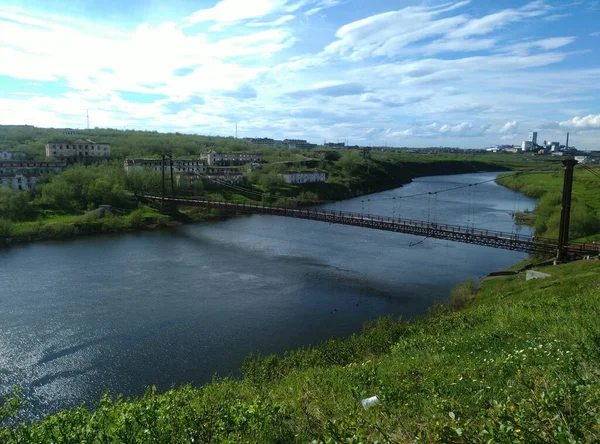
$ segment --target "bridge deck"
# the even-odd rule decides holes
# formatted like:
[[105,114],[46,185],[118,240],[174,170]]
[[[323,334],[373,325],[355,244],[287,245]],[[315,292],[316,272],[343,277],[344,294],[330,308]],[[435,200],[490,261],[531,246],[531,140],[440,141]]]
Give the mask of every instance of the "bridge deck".
[[[552,240],[535,238],[531,236],[438,223],[349,212],[309,208],[292,208],[282,206],[238,203],[177,196],[175,197],[165,197],[164,201],[185,206],[198,206],[221,209],[229,214],[266,214],[287,217],[304,219],[383,230],[466,243],[510,250],[554,255],[558,247],[557,241]],[[570,253],[579,255],[596,254],[600,253],[600,246],[588,244],[571,244],[568,249]],[[161,196],[147,195],[139,195],[139,197],[151,200],[162,200]]]

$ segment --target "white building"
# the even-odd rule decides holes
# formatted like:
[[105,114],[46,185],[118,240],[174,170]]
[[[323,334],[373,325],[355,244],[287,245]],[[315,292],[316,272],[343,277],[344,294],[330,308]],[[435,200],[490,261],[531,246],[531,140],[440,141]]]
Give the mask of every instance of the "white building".
[[574,156],[574,160],[575,160],[580,163],[585,164],[589,162],[590,158],[587,156]]
[[[206,172],[206,164],[203,160],[181,159],[173,159],[173,173],[195,173],[202,174]],[[161,171],[162,167],[162,159],[126,159],[124,162],[124,167],[127,172],[134,171],[140,171],[144,169],[151,169],[155,171]],[[165,159],[165,163],[166,171],[169,171],[170,167],[170,163],[169,159]]]
[[210,166],[242,165],[248,163],[263,163],[263,153],[250,153],[246,152],[236,153],[218,153],[213,150],[207,152],[201,153],[200,158],[201,160],[206,162]]
[[0,186],[9,186],[16,190],[25,190],[34,188],[37,183],[39,176],[46,174],[51,174],[63,171],[67,167],[66,162],[51,162],[45,161],[41,162],[9,160],[0,160]]
[[277,175],[282,178],[287,183],[293,184],[312,183],[325,182],[327,177],[325,172],[317,170],[306,170],[302,171],[285,171]]
[[531,141],[523,141],[522,143],[521,150],[525,152],[526,151],[528,152],[533,150],[533,145]]
[[85,160],[98,160],[110,157],[110,145],[105,143],[95,142],[89,139],[77,139],[73,141],[55,142],[50,142],[45,145],[46,151],[46,157],[60,159]]

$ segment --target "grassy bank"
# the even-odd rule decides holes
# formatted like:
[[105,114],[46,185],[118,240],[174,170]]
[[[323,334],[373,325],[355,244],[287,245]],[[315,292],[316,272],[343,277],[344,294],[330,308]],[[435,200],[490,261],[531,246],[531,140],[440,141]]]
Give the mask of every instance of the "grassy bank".
[[[45,218],[34,221],[18,222],[3,221],[0,227],[0,245],[10,245],[18,243],[48,240],[68,239],[81,236],[103,234],[139,231],[158,229],[173,226],[181,225],[182,221],[176,220],[169,216],[160,214],[157,209],[141,204],[136,210],[129,212],[118,211],[114,213],[108,213],[100,217],[93,214],[47,214]],[[195,208],[183,210],[181,219],[187,222],[194,222],[219,219],[221,217],[214,211],[209,209]]]
[[[517,215],[518,220],[531,225],[535,227],[536,235],[548,238],[557,238],[560,219],[563,179],[563,171],[558,171],[554,173],[542,174],[520,174],[498,177],[497,183],[511,189],[535,198],[539,199],[534,213]],[[570,240],[583,242],[600,241],[600,179],[589,172],[577,167],[574,176],[570,232]]]
[[[93,411],[83,408],[54,415],[33,424],[0,430],[0,441],[8,443],[25,442],[306,442],[374,442],[423,441],[500,442],[598,441],[600,437],[597,400],[600,396],[599,333],[600,261],[590,261],[545,269],[552,278],[525,282],[521,276],[487,279],[477,294],[471,284],[454,291],[454,300],[426,317],[411,321],[383,319],[365,327],[363,332],[344,340],[330,340],[316,347],[289,352],[285,356],[249,357],[243,368],[243,381],[219,380],[200,388],[182,387],[160,395],[150,389],[143,398],[132,400],[104,397]],[[361,406],[361,399],[376,395],[382,403],[366,410]],[[13,401],[0,410],[5,415],[17,405]]]

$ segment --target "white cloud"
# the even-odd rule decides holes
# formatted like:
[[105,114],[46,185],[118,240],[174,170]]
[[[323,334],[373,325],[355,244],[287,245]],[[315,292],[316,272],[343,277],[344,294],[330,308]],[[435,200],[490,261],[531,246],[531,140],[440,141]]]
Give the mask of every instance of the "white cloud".
[[515,133],[513,132],[518,129],[519,123],[515,120],[506,123],[499,131],[500,135],[501,134]]
[[478,35],[486,35],[510,24],[522,21],[529,18],[533,18],[545,14],[545,9],[542,2],[535,2],[522,8],[516,9],[507,9],[475,19],[472,19],[459,28],[449,33],[447,37],[454,38],[463,38]]
[[333,7],[343,3],[343,0],[320,0],[316,5],[316,6],[311,9],[307,10],[304,15],[308,15],[308,16],[316,14],[321,11],[325,9]]
[[185,26],[190,26],[198,23],[207,22],[232,23],[243,20],[259,18],[264,17],[274,12],[283,6],[288,1],[284,0],[222,0],[214,6],[210,8],[200,10],[189,16],[184,18]]
[[293,15],[285,15],[275,20],[268,22],[250,22],[246,25],[248,26],[253,27],[276,27],[295,19],[296,17]]
[[560,122],[559,125],[562,128],[571,129],[581,131],[596,130],[600,130],[600,114],[596,115],[591,114],[584,117],[578,117],[578,116],[566,121]]
[[[476,40],[480,36],[491,33],[500,28],[545,14],[546,10],[539,1],[518,9],[507,9],[479,18],[472,18],[462,14],[446,17],[439,17],[443,14],[463,7],[469,2],[455,2],[432,7],[410,6],[399,10],[382,13],[342,26],[336,33],[337,40],[325,47],[325,53],[339,55],[356,61],[371,57],[385,57],[389,58],[421,51],[427,54],[449,51],[478,51],[492,48],[496,43],[495,39]],[[410,49],[411,45],[433,37],[441,38],[422,47]]]
[[589,34],[589,36],[594,37],[600,37],[600,32],[593,32]]
[[573,36],[567,36],[565,37],[557,37],[549,38],[527,42],[518,43],[504,48],[504,51],[517,54],[528,54],[531,49],[550,50],[558,49],[573,43],[577,38]]

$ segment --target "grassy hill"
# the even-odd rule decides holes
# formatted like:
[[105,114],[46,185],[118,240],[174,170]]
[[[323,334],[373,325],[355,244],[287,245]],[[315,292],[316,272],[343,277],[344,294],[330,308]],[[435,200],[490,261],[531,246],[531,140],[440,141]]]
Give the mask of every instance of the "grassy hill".
[[[289,352],[284,356],[249,357],[243,368],[244,380],[221,379],[200,388],[182,387],[160,395],[150,388],[143,398],[132,400],[104,397],[94,409],[81,408],[56,414],[29,425],[0,429],[0,442],[73,442],[137,442],[142,443],[207,442],[406,442],[415,440],[457,442],[587,442],[600,441],[600,365],[600,261],[588,261],[544,269],[552,278],[525,282],[522,276],[487,279],[475,295],[472,284],[455,290],[452,302],[434,309],[430,315],[413,321],[382,319],[348,339],[328,341],[318,346]],[[382,402],[366,411],[361,405],[361,399],[377,395]],[[5,415],[18,403],[12,400],[0,410]]]
[[[539,199],[534,214],[530,215],[521,215],[524,221],[534,226],[537,236],[558,239],[564,172],[558,171],[553,173],[541,174],[520,174],[508,176],[499,176],[497,180],[499,184],[532,197]],[[585,170],[580,167],[576,167],[574,175],[570,231],[571,240],[582,242],[600,241],[600,178]],[[595,169],[600,173],[600,167]]]

